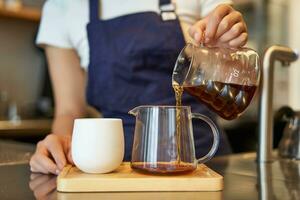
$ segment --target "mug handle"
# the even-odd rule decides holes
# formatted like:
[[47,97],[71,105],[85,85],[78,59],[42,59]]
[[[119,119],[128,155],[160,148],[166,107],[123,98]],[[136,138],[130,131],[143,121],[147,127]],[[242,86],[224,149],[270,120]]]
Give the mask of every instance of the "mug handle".
[[213,157],[216,152],[218,148],[220,139],[219,134],[219,132],[216,125],[211,119],[204,115],[197,113],[192,113],[192,118],[197,119],[199,119],[205,121],[210,127],[212,131],[213,135],[213,143],[211,148],[208,153],[204,156],[198,159],[197,160],[199,164],[202,163],[204,163],[208,161]]

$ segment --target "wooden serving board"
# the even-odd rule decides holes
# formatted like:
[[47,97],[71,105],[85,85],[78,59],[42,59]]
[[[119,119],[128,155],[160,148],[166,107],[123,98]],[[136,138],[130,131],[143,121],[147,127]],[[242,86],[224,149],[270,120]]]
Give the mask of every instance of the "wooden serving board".
[[189,174],[179,175],[151,175],[139,173],[131,169],[130,163],[125,162],[118,169],[113,172],[105,174],[88,174],[81,171],[77,168],[69,165],[65,167],[58,177],[57,180],[57,190],[61,192],[129,192],[161,191],[219,191],[223,189],[223,177],[203,164],[199,165],[197,169]]

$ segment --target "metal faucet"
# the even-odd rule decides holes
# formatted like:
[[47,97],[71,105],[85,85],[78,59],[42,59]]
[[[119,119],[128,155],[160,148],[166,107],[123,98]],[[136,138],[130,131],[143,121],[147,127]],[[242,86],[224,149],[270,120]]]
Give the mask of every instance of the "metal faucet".
[[287,66],[292,62],[298,60],[298,53],[288,47],[275,45],[267,49],[264,55],[263,64],[262,78],[260,86],[261,96],[260,94],[259,111],[259,141],[258,158],[258,162],[268,162],[272,161],[273,137],[273,91],[274,69],[274,64],[276,60],[281,61],[283,66]]

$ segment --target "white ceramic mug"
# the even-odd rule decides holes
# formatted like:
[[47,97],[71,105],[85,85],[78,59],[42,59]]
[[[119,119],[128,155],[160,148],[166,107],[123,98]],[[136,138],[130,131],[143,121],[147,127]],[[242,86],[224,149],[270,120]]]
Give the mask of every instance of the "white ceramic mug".
[[105,118],[87,118],[85,119],[76,119],[74,122],[73,134],[72,139],[72,154],[73,160],[76,166],[81,170],[88,173],[107,173],[112,171],[116,169],[122,163],[124,155],[124,135],[122,121],[121,119]]

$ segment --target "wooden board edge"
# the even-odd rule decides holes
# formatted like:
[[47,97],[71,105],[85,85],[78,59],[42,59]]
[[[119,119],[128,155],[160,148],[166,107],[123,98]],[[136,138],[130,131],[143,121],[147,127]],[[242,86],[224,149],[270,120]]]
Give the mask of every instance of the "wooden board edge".
[[[169,180],[161,181],[161,186],[158,188],[153,186],[153,180],[147,181],[143,180],[139,183],[135,180],[131,180],[127,179],[123,181],[118,180],[118,184],[113,180],[107,181],[103,184],[97,181],[87,180],[79,184],[75,182],[69,182],[62,179],[57,189],[60,192],[203,192],[222,191],[224,186],[223,177],[217,177],[212,180],[208,180],[205,184],[197,182],[196,180],[191,182],[191,180],[183,180],[174,182]],[[134,184],[134,186],[131,185]]]
[[68,165],[64,167],[62,171],[58,176],[56,181],[57,187],[57,191],[63,190],[64,186],[65,188],[66,182],[65,177],[67,176],[69,172],[72,168],[74,166],[70,165]]
[[[85,180],[85,182],[79,186],[75,183],[65,178],[69,172],[74,166],[68,165],[63,170],[59,175],[57,179],[57,191],[69,193],[74,192],[205,192],[222,191],[224,188],[224,177],[213,170],[207,167],[214,176],[214,180],[210,180],[210,178],[208,178],[207,184],[204,188],[202,185],[201,189],[197,188],[197,181],[195,181],[194,187],[184,187],[186,181],[194,181],[189,179],[181,180],[175,184],[169,181],[164,181],[167,183],[162,187],[158,188],[160,189],[153,188],[153,179],[148,183],[144,180],[140,187],[134,187],[130,186],[130,182],[136,182],[136,179],[126,179],[123,183],[119,183],[119,187],[115,187],[115,183],[111,183],[107,182],[104,184],[99,184],[97,181]],[[170,182],[175,187],[170,187]],[[113,179],[108,181],[114,181]]]

